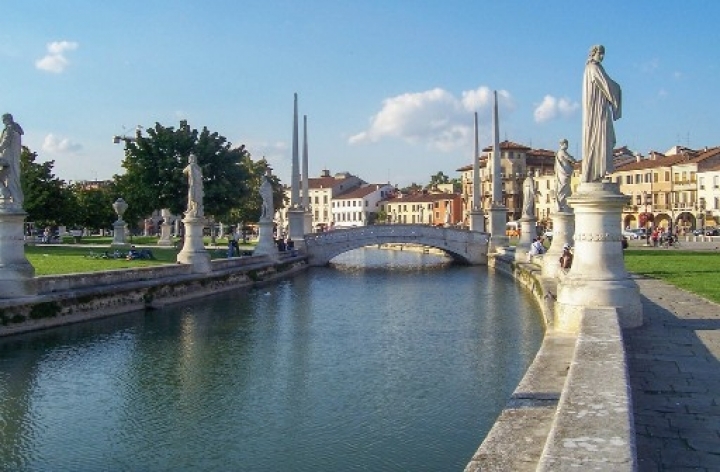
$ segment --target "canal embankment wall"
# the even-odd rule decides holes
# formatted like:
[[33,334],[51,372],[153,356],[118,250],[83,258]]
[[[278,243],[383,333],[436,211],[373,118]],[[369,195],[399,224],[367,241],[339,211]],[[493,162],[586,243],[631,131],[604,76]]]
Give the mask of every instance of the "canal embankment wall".
[[137,310],[158,308],[164,305],[198,298],[232,290],[242,289],[271,282],[294,274],[307,268],[307,257],[300,255],[293,256],[287,253],[278,260],[265,256],[252,256],[213,260],[210,273],[194,273],[192,265],[184,264],[171,264],[148,267],[62,275],[36,277],[38,294],[34,296],[0,300],[0,336],[4,336],[80,322]]
[[540,307],[546,326],[546,334],[537,355],[483,442],[466,467],[465,471],[498,470],[531,471],[598,470],[631,471],[637,469],[631,399],[626,358],[617,310],[612,308],[596,308],[584,310],[578,333],[562,333],[554,329],[555,303],[558,281],[542,278],[540,265],[529,262],[517,262],[510,252],[489,258],[489,266],[496,271],[513,277],[534,296]]

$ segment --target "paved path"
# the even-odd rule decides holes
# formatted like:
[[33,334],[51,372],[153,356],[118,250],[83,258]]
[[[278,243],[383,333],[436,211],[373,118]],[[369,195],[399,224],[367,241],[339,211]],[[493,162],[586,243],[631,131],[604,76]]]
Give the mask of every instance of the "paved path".
[[642,327],[624,332],[633,400],[639,471],[720,471],[720,305],[710,302],[658,280],[638,279],[646,321]]

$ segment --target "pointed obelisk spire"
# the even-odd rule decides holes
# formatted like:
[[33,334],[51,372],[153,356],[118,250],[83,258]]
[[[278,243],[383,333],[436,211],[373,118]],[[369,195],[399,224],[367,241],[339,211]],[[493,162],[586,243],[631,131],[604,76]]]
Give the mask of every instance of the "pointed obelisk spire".
[[309,191],[308,158],[308,150],[307,127],[307,115],[304,115],[303,138],[302,170],[302,202],[303,208],[307,213],[310,209],[309,202]]
[[300,175],[299,164],[299,154],[298,131],[298,97],[296,92],[294,95],[294,107],[292,152],[291,199],[291,208],[297,208],[300,204],[300,186],[299,179]]
[[474,142],[473,165],[473,196],[472,211],[478,211],[481,207],[481,195],[479,165],[479,147],[478,124],[478,115],[476,111],[474,114]]
[[499,123],[498,106],[497,91],[494,91],[493,132],[494,130],[493,155],[492,169],[493,177],[493,185],[492,200],[494,205],[502,205],[502,187],[501,164],[501,157]]
[[499,137],[499,124],[498,109],[497,92],[494,90],[494,105],[493,116],[494,138],[492,156],[492,200],[489,210],[488,208],[491,238],[490,243],[490,248],[493,252],[509,244],[509,240],[506,234],[507,210],[502,199],[502,195],[501,152]]

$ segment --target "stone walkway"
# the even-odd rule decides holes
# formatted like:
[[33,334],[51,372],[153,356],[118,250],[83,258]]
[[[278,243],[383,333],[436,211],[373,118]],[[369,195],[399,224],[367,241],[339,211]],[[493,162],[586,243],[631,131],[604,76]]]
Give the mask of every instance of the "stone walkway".
[[624,331],[633,401],[639,471],[720,471],[720,305],[710,302],[658,280],[637,279],[641,291],[645,322],[641,328]]

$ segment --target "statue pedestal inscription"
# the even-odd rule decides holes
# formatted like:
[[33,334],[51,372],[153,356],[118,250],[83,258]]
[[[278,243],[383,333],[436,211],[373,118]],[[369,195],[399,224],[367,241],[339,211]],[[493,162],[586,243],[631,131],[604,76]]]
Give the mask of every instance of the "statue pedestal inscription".
[[0,205],[0,298],[12,298],[37,295],[37,286],[34,278],[35,272],[34,267],[30,264],[25,255],[24,248],[24,220],[27,215],[22,209],[12,208],[12,203],[10,208]]
[[606,182],[580,183],[576,193],[568,200],[575,212],[574,255],[573,265],[567,274],[558,284],[557,304],[556,309],[557,317],[556,328],[561,331],[577,333],[584,308],[593,307],[616,307],[619,311],[621,328],[636,327],[642,325],[642,308],[637,284],[629,277],[624,265],[621,230],[621,213],[623,207],[631,198],[619,192],[618,184]]
[[203,238],[203,230],[206,223],[205,218],[186,217],[183,220],[185,230],[185,234],[183,248],[177,256],[177,262],[185,264],[192,264],[194,273],[209,273],[211,270],[210,256],[204,247]]
[[566,244],[573,247],[573,237],[575,229],[575,224],[574,213],[570,211],[554,212],[551,216],[553,223],[553,234],[551,244],[543,259],[542,272],[543,277],[553,278],[558,276],[560,269],[560,265],[559,260],[563,252],[563,246]]

